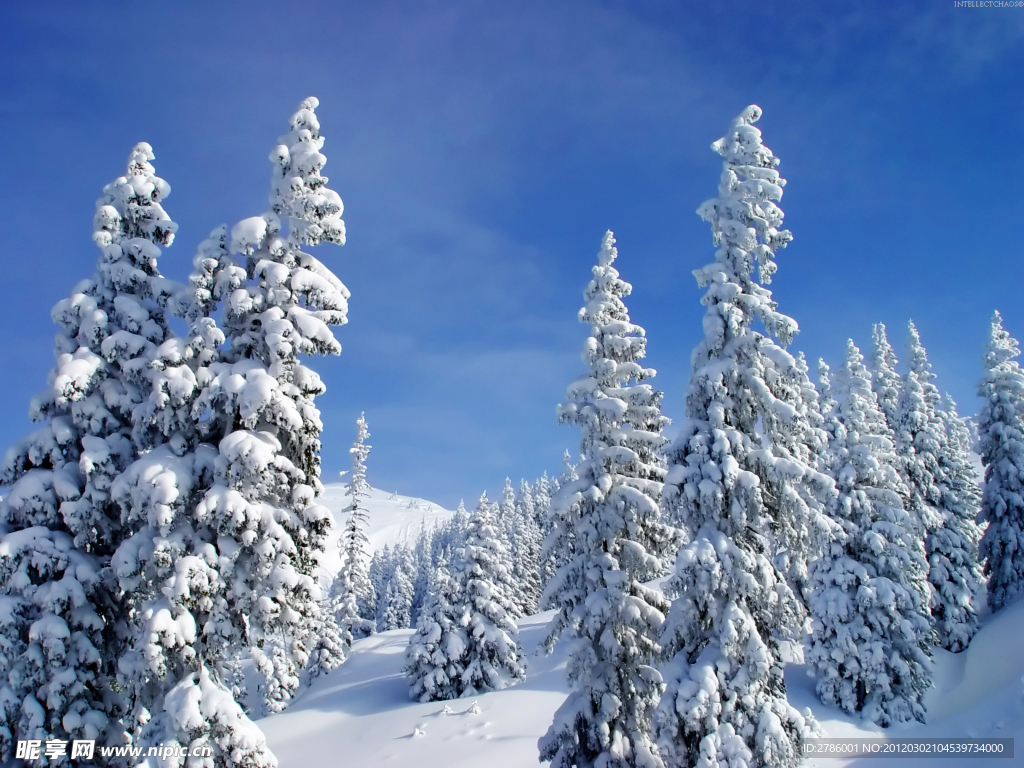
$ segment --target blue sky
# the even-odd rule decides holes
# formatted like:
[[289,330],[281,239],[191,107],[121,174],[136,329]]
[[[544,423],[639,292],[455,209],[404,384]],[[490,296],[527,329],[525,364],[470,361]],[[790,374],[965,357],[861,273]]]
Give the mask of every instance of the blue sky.
[[213,227],[263,212],[269,187],[269,152],[301,98],[317,95],[331,185],[345,200],[349,244],[317,252],[352,291],[349,324],[339,330],[342,356],[314,363],[330,389],[319,401],[324,419],[324,481],[346,468],[357,415],[365,410],[373,438],[368,477],[374,485],[451,504],[499,489],[503,481],[558,471],[562,452],[579,444],[576,429],[555,424],[555,408],[580,367],[579,352],[586,333],[575,317],[604,230],[616,231],[621,275],[635,287],[626,305],[649,336],[649,356],[668,416],[680,419],[691,351],[701,334],[701,295],[690,272],[714,257],[708,227],[693,212],[716,191],[721,161],[708,147],[748,103],[765,109],[760,126],[789,183],[781,204],[795,241],[780,254],[773,295],[802,328],[792,348],[839,364],[848,336],[866,349],[872,322],[883,321],[900,353],[908,318],[916,321],[943,389],[957,397],[963,414],[975,412],[981,350],[992,309],[1001,309],[1010,333],[1024,338],[1020,226],[1023,218],[1024,9],[955,8],[952,0],[902,3],[596,2],[328,2],[287,4],[250,1],[243,3],[6,3],[0,13],[0,125],[5,150],[0,179],[0,361],[0,444],[9,445],[28,429],[28,400],[44,383],[53,358],[50,307],[93,271],[97,252],[90,239],[92,209],[103,185],[120,174],[135,141],[153,144],[157,171],[174,189],[165,206],[180,231],[160,263],[163,274],[184,280],[196,246]]

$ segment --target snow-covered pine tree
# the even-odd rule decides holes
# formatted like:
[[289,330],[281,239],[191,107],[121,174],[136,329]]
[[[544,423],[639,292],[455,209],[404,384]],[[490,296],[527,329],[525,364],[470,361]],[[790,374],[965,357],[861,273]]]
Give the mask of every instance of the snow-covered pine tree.
[[977,617],[972,602],[981,585],[981,574],[977,559],[977,543],[981,535],[974,520],[978,510],[971,507],[971,493],[958,488],[953,476],[957,471],[957,458],[950,448],[945,414],[940,411],[940,395],[933,382],[935,377],[916,328],[911,321],[908,328],[908,369],[899,403],[908,410],[900,412],[902,454],[910,469],[908,476],[913,484],[914,495],[925,508],[921,516],[927,530],[925,545],[932,588],[931,613],[941,646],[955,652],[965,649],[978,628]]
[[936,451],[927,444],[937,439],[929,422],[923,389],[916,373],[911,369],[902,377],[894,424],[892,424],[901,473],[910,495],[908,510],[915,519],[918,532],[925,537],[941,525],[941,516],[936,509],[941,497],[940,490],[935,480],[938,469],[934,461]]
[[980,543],[980,556],[985,560],[984,573],[988,578],[988,602],[994,612],[1020,596],[1024,584],[1024,374],[1015,359],[1020,355],[1019,343],[1004,329],[1000,313],[994,312],[983,359],[985,374],[977,390],[983,401],[978,417],[979,446],[985,477],[980,519],[988,524]]
[[[558,604],[558,594],[548,589],[556,573],[567,561],[571,547],[568,543],[569,538],[573,535],[571,531],[555,534],[555,528],[558,522],[558,517],[550,502],[546,509],[543,523],[544,535],[540,557],[548,563],[550,574],[545,584],[539,607],[543,610],[551,609]],[[552,501],[557,495],[558,491],[579,479],[577,472],[577,463],[573,462],[570,452],[566,449],[563,455],[562,469],[558,479],[554,483],[555,489],[551,495]]]
[[514,579],[518,585],[522,602],[519,607],[521,615],[526,616],[536,614],[541,593],[540,554],[542,542],[540,528],[533,500],[533,492],[529,484],[525,480],[521,480],[515,503],[515,526],[512,539],[518,544],[512,563]]
[[[923,693],[931,686],[930,651],[935,639],[928,615],[929,586],[922,542],[914,532],[914,522],[902,504],[908,493],[897,471],[893,441],[860,352],[851,340],[833,392],[838,405],[827,417],[832,436],[825,461],[836,477],[838,493],[829,512],[844,532],[811,567],[814,591],[811,603],[813,626],[807,662],[817,677],[817,690],[822,700],[882,726],[913,719],[924,721]],[[823,389],[828,387],[827,366],[820,367]]]
[[516,539],[517,532],[515,495],[510,478],[506,477],[502,491],[501,500],[492,506],[492,519],[495,531],[503,545],[501,552],[501,572],[505,574],[499,590],[506,601],[504,607],[514,621],[524,615],[525,595],[515,567],[515,560],[518,556],[519,543]]
[[574,462],[571,454],[567,448],[563,454],[563,459],[562,468],[559,477],[556,482],[559,488],[578,479],[577,466],[578,462]]
[[[776,380],[778,398],[790,403],[796,393],[796,416],[789,420],[781,419],[776,429],[771,430],[773,446],[783,456],[791,457],[815,471],[821,464],[821,458],[828,444],[828,434],[825,429],[818,393],[809,376],[809,369],[802,351],[795,357],[795,370]],[[774,560],[776,567],[785,574],[790,585],[805,604],[810,596],[808,565],[821,553],[822,530],[810,534],[809,543],[799,532],[776,553]],[[830,477],[815,472],[807,477],[807,482],[794,484],[793,489],[804,508],[799,517],[806,520],[810,514],[820,523],[828,523],[826,511],[835,494]],[[790,648],[802,649],[802,643],[798,643]]]
[[907,371],[901,383],[896,416],[896,442],[905,480],[910,491],[910,508],[921,521],[929,567],[929,582],[932,586],[931,611],[941,645],[949,650],[963,650],[977,631],[978,621],[972,602],[974,594],[980,589],[981,574],[975,554],[979,533],[969,506],[970,498],[959,499],[948,476],[954,461],[948,456],[948,438],[945,422],[939,411],[940,399],[926,351],[916,328],[910,322],[907,337]]
[[[272,447],[267,466],[277,482],[242,489],[248,500],[267,503],[260,543],[246,573],[252,587],[249,635],[258,647],[262,635],[284,637],[288,655],[300,668],[308,664],[327,671],[341,662],[338,632],[332,616],[319,610],[317,574],[332,518],[328,510],[314,501],[323,490],[319,480],[321,420],[313,399],[326,389],[316,373],[298,361],[298,355],[338,354],[341,349],[329,326],[345,324],[349,292],[328,267],[301,249],[323,243],[345,244],[343,204],[320,172],[326,162],[314,98],[305,100],[290,120],[290,129],[272,153],[271,211],[243,221],[232,227],[230,253],[246,257],[246,272],[251,283],[228,296],[224,320],[229,353],[221,364],[211,366],[200,404],[220,416],[210,419],[225,430],[219,450],[227,472],[206,497],[218,505],[225,488],[231,488],[240,462],[247,462],[269,442]],[[246,382],[242,388],[234,385],[240,375]]]
[[[959,415],[956,402],[949,393],[945,393],[942,409],[939,413],[945,424],[949,448],[946,454],[952,462],[949,475],[954,488],[961,498],[966,499],[968,507],[980,512],[982,494],[972,456],[973,435],[968,421]],[[979,541],[981,533],[980,528],[977,524],[977,513],[974,520]]]
[[150,358],[171,336],[163,310],[177,286],[160,276],[157,265],[162,246],[171,245],[176,227],[160,205],[170,192],[169,184],[155,175],[151,146],[142,142],[132,149],[126,174],[106,186],[96,208],[93,239],[101,252],[94,277],[77,285],[70,297],[56,304],[51,315],[60,328],[55,345],[56,365],[49,376],[48,387],[31,401],[30,417],[45,424],[6,452],[0,483],[13,486],[0,504],[0,596],[3,631],[0,656],[0,760],[7,760],[17,739],[99,739],[101,743],[124,744],[126,735],[119,720],[121,703],[110,684],[117,668],[117,629],[124,609],[114,604],[114,589],[103,573],[124,534],[120,511],[111,496],[111,485],[147,444],[136,429],[136,412],[143,408],[151,382]]
[[[340,198],[326,187],[315,99],[309,99],[292,118],[291,129],[273,153],[272,211],[223,231],[216,229],[197,254],[190,290],[176,297],[175,309],[190,320],[190,348],[197,363],[198,396],[191,402],[190,434],[177,418],[154,417],[167,442],[146,454],[119,478],[113,492],[134,532],[115,553],[112,566],[132,611],[130,650],[119,660],[120,684],[134,699],[128,720],[138,743],[213,741],[226,761],[271,760],[263,745],[245,727],[244,717],[224,703],[232,699],[221,681],[239,646],[249,646],[257,668],[266,678],[264,704],[270,712],[285,707],[304,667],[312,674],[335,667],[344,657],[344,641],[331,615],[321,608],[318,569],[332,515],[319,504],[319,416],[313,399],[324,387],[315,373],[298,362],[298,354],[336,353],[339,349],[329,327],[344,322],[348,292],[325,266],[300,250],[303,245],[344,241]],[[225,306],[220,328],[209,314],[222,298]],[[235,257],[246,260],[244,274]]]
[[881,323],[873,324],[870,370],[872,377],[872,387],[877,397],[879,406],[890,429],[895,432],[898,420],[898,403],[902,385],[899,375],[896,371],[898,361],[894,351],[888,340],[885,325]]
[[515,494],[510,478],[506,477],[502,490],[501,499],[498,504],[495,516],[495,522],[496,528],[502,537],[506,546],[510,548],[514,547],[513,534],[515,523]]
[[435,569],[433,557],[433,540],[437,533],[435,525],[428,526],[424,518],[420,525],[415,542],[411,550],[413,566],[413,594],[410,610],[411,627],[416,627],[421,613],[426,605],[431,587],[431,581]]
[[[538,569],[540,593],[542,595],[556,570],[556,565],[554,553],[545,553],[544,544],[554,525],[554,519],[550,512],[551,500],[558,489],[557,480],[551,480],[545,471],[539,479],[533,484],[533,504],[538,523],[540,535],[540,548],[538,552],[539,565]],[[539,596],[537,608],[541,607]]]
[[445,567],[440,567],[431,579],[432,584],[419,619],[416,632],[412,635],[406,653],[405,673],[410,682],[410,698],[421,702],[454,699],[462,695],[468,640],[465,627],[465,607],[462,603],[457,584]]
[[465,543],[456,556],[454,575],[461,596],[458,610],[466,635],[467,646],[461,681],[461,695],[471,695],[504,688],[525,677],[525,662],[519,643],[518,629],[507,611],[502,593],[502,584],[510,579],[503,563],[505,559],[504,547],[495,530],[492,507],[484,493],[469,521]]
[[639,364],[646,353],[645,329],[632,323],[622,299],[632,291],[612,265],[618,253],[611,231],[605,234],[578,319],[592,330],[581,355],[588,371],[567,388],[567,402],[558,408],[559,423],[577,424],[581,431],[579,479],[561,488],[552,505],[556,521],[549,547],[563,551],[566,558],[548,588],[557,612],[549,629],[548,648],[561,636],[569,642],[567,676],[572,692],[539,742],[540,758],[558,768],[573,766],[661,766],[652,734],[651,718],[662,689],[661,676],[652,665],[660,649],[658,640],[669,602],[644,583],[661,575],[676,543],[674,530],[660,522],[659,503],[665,471],[657,457],[666,440],[661,433],[668,420],[660,411],[661,394],[647,382],[656,372]]
[[386,544],[380,549],[373,552],[368,567],[368,576],[374,589],[376,600],[373,609],[372,619],[376,628],[382,612],[382,607],[384,603],[384,597],[394,565],[390,545]]
[[342,566],[337,578],[337,584],[332,590],[334,594],[336,620],[341,631],[349,635],[348,642],[368,636],[374,631],[373,615],[376,602],[376,595],[368,574],[367,566],[370,544],[365,531],[368,521],[366,502],[370,488],[366,478],[366,460],[372,447],[365,442],[369,436],[364,413],[357,421],[357,436],[350,451],[353,461],[348,484],[349,503],[345,510],[348,516],[343,534],[339,542],[342,552]]
[[456,552],[463,547],[469,516],[465,508],[464,501],[460,500],[456,510],[450,518],[442,524],[439,530],[432,540],[432,559],[435,566],[439,566],[443,563],[452,564],[455,560]]
[[[837,440],[845,439],[845,429],[839,421],[838,404],[832,382],[831,369],[823,359],[819,358],[817,368],[817,390],[819,398],[819,411],[822,416],[822,428],[826,436],[825,446],[819,458],[818,468],[833,478],[836,476],[839,459],[835,451],[830,450],[830,446]],[[834,504],[838,499],[833,499]]]
[[552,496],[558,489],[557,480],[554,481],[549,478],[545,470],[540,477],[532,484],[533,503],[538,519],[542,520],[545,512]]
[[[484,493],[478,503],[477,509],[474,510],[474,515],[478,514],[480,505],[486,505],[488,523],[501,546],[494,551],[498,567],[494,568],[491,579],[492,585],[492,598],[500,604],[512,622],[521,617],[522,591],[513,571],[513,555],[509,541],[503,535],[499,521],[500,504],[489,501]],[[465,546],[469,536],[472,520],[472,515],[467,521],[463,539],[463,546]]]
[[[664,670],[667,686],[656,716],[659,746],[667,766],[713,765],[792,766],[800,759],[801,744],[814,728],[786,699],[779,642],[802,640],[806,611],[773,560],[780,550],[805,563],[821,550],[833,527],[819,509],[832,483],[786,448],[807,433],[809,425],[799,406],[803,375],[795,359],[783,349],[797,331],[797,322],[780,313],[765,286],[775,271],[774,252],[791,240],[790,232],[778,229],[784,215],[776,204],[785,182],[776,169],[778,160],[765,145],[753,124],[762,114],[752,105],[733,121],[726,136],[711,146],[725,159],[718,197],[703,204],[698,213],[711,224],[717,251],[715,261],[693,273],[705,291],[704,339],[693,352],[691,377],[686,396],[686,421],[669,451],[663,503],[670,520],[686,526],[693,538],[680,552],[668,589],[676,595],[661,639],[671,660]],[[755,321],[761,321],[768,335],[754,330]],[[757,262],[759,282],[750,275]]]
[[796,364],[799,372],[798,383],[803,412],[806,416],[808,428],[806,432],[802,437],[803,451],[801,458],[813,465],[818,462],[828,446],[829,435],[825,427],[825,421],[822,411],[821,398],[809,374],[809,367],[803,352],[799,352],[796,358]]
[[415,568],[411,550],[404,544],[397,544],[393,550],[392,569],[386,581],[377,619],[377,630],[381,632],[398,629],[411,627],[411,612],[414,590]]

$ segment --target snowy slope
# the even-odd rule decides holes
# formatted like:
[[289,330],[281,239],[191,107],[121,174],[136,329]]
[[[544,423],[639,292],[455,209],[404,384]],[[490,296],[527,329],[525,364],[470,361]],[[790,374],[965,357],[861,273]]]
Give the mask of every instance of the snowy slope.
[[[1015,738],[1015,758],[988,759],[968,758],[910,759],[909,765],[940,765],[944,768],[967,768],[971,766],[1024,766],[1024,652],[1024,604],[1023,600],[983,619],[983,625],[966,651],[956,655],[940,649],[935,651],[935,685],[925,696],[929,722],[882,729],[852,718],[839,710],[822,704],[814,692],[814,683],[803,666],[789,665],[786,672],[788,699],[799,708],[810,707],[829,737],[966,737]],[[861,758],[847,761],[832,759],[808,760],[804,765],[824,768],[841,768],[845,766],[862,768],[908,768],[908,759]]]
[[379,634],[356,643],[349,659],[338,670],[315,683],[283,713],[256,722],[266,734],[282,768],[300,768],[313,765],[341,765],[351,768],[378,766],[422,766],[426,768],[507,768],[537,764],[537,739],[568,692],[564,682],[564,659],[560,653],[540,658],[533,657],[551,613],[519,621],[529,665],[527,680],[510,689],[452,702],[413,703],[408,696],[408,685],[402,673],[405,650],[412,630],[397,630]]
[[[368,513],[368,526],[366,532],[373,550],[405,540],[413,541],[421,523],[425,521],[428,526],[448,519],[454,513],[432,502],[372,488],[366,503]],[[347,483],[325,484],[323,496],[317,501],[332,512],[335,520],[327,545],[326,557],[323,563],[324,570],[333,577],[340,569],[340,552],[338,544],[347,516],[343,511],[349,503]]]
[[[529,660],[527,679],[516,687],[470,699],[422,704],[410,702],[402,670],[405,648],[412,630],[396,630],[357,642],[346,664],[302,693],[286,712],[258,721],[283,768],[300,768],[311,765],[343,765],[349,768],[392,766],[398,768],[521,768],[537,764],[537,740],[547,729],[555,711],[567,694],[562,646],[550,657],[534,657],[551,612],[518,622]],[[790,701],[800,709],[810,707],[829,737],[947,737],[956,736],[1016,738],[1016,757],[981,761],[974,759],[911,760],[910,765],[940,765],[945,768],[1024,766],[1024,653],[1020,652],[1024,633],[1024,601],[990,617],[964,654],[937,651],[936,687],[926,699],[931,722],[886,729],[867,725],[819,702],[805,667],[791,664],[786,673]],[[855,760],[822,759],[805,761],[807,768],[908,768],[906,759],[875,758]]]

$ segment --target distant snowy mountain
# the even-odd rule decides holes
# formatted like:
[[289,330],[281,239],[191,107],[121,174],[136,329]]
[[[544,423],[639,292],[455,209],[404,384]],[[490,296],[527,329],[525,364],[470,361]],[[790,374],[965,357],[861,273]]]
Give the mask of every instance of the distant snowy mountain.
[[[448,702],[415,703],[408,699],[408,684],[402,672],[410,630],[394,630],[356,642],[346,663],[302,693],[284,713],[257,721],[283,768],[303,768],[310,765],[343,765],[355,768],[390,766],[397,768],[520,768],[537,764],[537,740],[547,730],[556,709],[566,697],[564,643],[549,657],[535,656],[552,613],[548,612],[518,622],[529,665],[525,682],[505,690]],[[1018,739],[1016,757],[980,761],[976,758],[912,759],[911,764],[964,768],[977,765],[1024,766],[1024,655],[1019,653],[1020,638],[1024,636],[1024,600],[982,620],[984,625],[963,654],[936,651],[936,686],[926,697],[930,723],[880,729],[820,703],[804,665],[788,664],[786,674],[789,701],[800,710],[809,706],[829,737],[993,737]],[[858,760],[814,759],[802,763],[809,768],[906,768],[904,759],[864,758]]]
[[[408,539],[412,540],[422,523],[429,525],[442,522],[455,513],[429,501],[372,488],[366,503],[368,514],[368,526],[366,532],[373,550]],[[324,495],[317,501],[330,510],[335,520],[328,542],[323,568],[332,578],[340,569],[340,552],[338,544],[346,518],[344,511],[349,502],[346,482],[325,484]]]

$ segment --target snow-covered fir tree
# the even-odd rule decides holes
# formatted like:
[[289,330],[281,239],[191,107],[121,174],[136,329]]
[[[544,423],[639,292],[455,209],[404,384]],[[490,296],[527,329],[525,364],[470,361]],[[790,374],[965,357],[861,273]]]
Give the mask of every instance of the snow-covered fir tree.
[[[800,406],[805,373],[784,349],[798,329],[795,321],[779,312],[766,287],[775,270],[774,253],[791,240],[791,233],[779,229],[784,215],[776,204],[785,182],[776,169],[778,162],[753,125],[762,111],[753,105],[733,121],[726,135],[712,146],[725,159],[718,197],[703,204],[697,212],[711,224],[717,251],[715,261],[693,273],[705,291],[704,338],[694,351],[683,428],[668,450],[669,469],[663,494],[668,519],[687,526],[692,538],[680,552],[668,588],[675,596],[661,640],[672,659],[664,669],[667,686],[655,719],[662,756],[668,766],[792,766],[800,759],[801,744],[813,731],[813,724],[786,700],[780,642],[802,640],[806,610],[773,560],[784,550],[792,562],[809,562],[827,541],[832,527],[821,510],[833,484],[793,451],[811,428]],[[754,330],[759,320],[768,334]],[[756,262],[759,281],[750,276]]]
[[506,477],[504,483],[500,500],[497,505],[495,516],[495,524],[507,545],[514,545],[513,538],[516,511],[515,506],[515,493],[510,478]]
[[563,459],[562,468],[559,477],[556,482],[559,488],[578,479],[577,466],[578,462],[575,461],[567,448],[563,454]]
[[513,534],[516,549],[513,554],[512,571],[515,581],[518,585],[521,600],[520,613],[524,616],[534,615],[537,611],[541,594],[541,573],[540,552],[543,541],[538,517],[534,504],[534,495],[529,483],[522,479],[515,501],[515,523]]
[[896,372],[898,360],[893,349],[888,340],[885,325],[877,322],[872,329],[872,343],[870,363],[872,386],[877,398],[879,407],[890,429],[895,431],[898,419],[898,404],[901,387],[900,375]]
[[381,612],[388,581],[390,579],[393,568],[393,559],[390,545],[386,544],[381,548],[373,552],[368,567],[368,576],[374,589],[376,600],[373,611],[373,620],[375,627]]
[[[808,570],[809,563],[821,554],[821,545],[827,536],[823,531],[829,527],[826,510],[835,493],[830,476],[813,471],[820,468],[822,455],[828,445],[828,435],[825,429],[817,391],[809,376],[809,370],[802,352],[795,357],[795,367],[775,379],[776,398],[794,404],[795,412],[792,416],[782,415],[768,432],[774,450],[783,457],[788,457],[813,470],[804,476],[804,481],[792,484],[792,490],[800,499],[792,501],[798,510],[797,526],[780,539],[781,546],[773,558],[776,566],[786,577],[798,598],[806,603],[810,593]],[[805,529],[800,526],[809,524],[811,528]]]
[[411,627],[411,612],[414,589],[415,571],[411,550],[405,544],[397,544],[393,550],[390,565],[390,571],[387,576],[378,603],[378,611],[376,621],[377,631],[381,632]]
[[[189,291],[178,297],[176,309],[190,319],[190,346],[197,363],[198,394],[191,404],[191,433],[176,419],[154,419],[168,441],[142,457],[119,480],[115,492],[125,518],[137,529],[113,556],[114,571],[131,607],[131,648],[120,658],[120,684],[134,699],[129,721],[139,744],[213,739],[228,761],[243,764],[259,745],[238,726],[240,714],[224,708],[231,696],[221,682],[230,652],[248,645],[257,669],[265,676],[264,705],[268,711],[280,711],[296,689],[304,667],[312,674],[335,667],[343,659],[344,641],[331,615],[322,609],[318,572],[332,515],[315,501],[319,493],[319,434],[322,427],[313,398],[324,390],[318,375],[298,361],[298,356],[339,352],[329,326],[344,323],[348,292],[328,268],[300,248],[322,242],[344,243],[340,198],[326,187],[315,99],[308,99],[291,118],[291,129],[272,154],[271,211],[215,234],[199,248]],[[208,315],[222,301],[225,308],[219,325]],[[214,344],[219,332],[227,344]]]
[[413,565],[413,593],[410,610],[411,627],[417,627],[419,617],[426,605],[431,588],[431,583],[435,570],[435,561],[433,555],[433,540],[437,533],[436,526],[432,525],[428,526],[424,518],[419,527],[414,545],[411,550]]
[[[542,525],[544,532],[541,554],[542,559],[547,563],[547,568],[550,572],[546,580],[539,607],[543,610],[551,609],[558,604],[559,597],[556,590],[548,589],[555,574],[566,562],[571,549],[567,544],[567,537],[573,536],[571,531],[555,535],[555,528],[558,522],[558,517],[550,502],[546,508]],[[568,450],[564,450],[562,467],[559,477],[553,484],[555,488],[551,495],[552,501],[560,490],[578,479],[577,466]]]
[[907,337],[907,368],[921,386],[926,424],[913,437],[913,459],[923,463],[927,472],[932,476],[937,497],[933,499],[935,519],[925,543],[928,560],[928,580],[932,587],[932,616],[941,646],[954,652],[965,650],[978,630],[978,618],[973,603],[974,597],[981,589],[981,567],[978,561],[978,544],[982,533],[975,521],[979,513],[973,488],[963,482],[965,458],[949,442],[949,416],[941,411],[941,398],[934,382],[935,376],[917,328],[910,322]]
[[557,480],[551,480],[545,470],[540,477],[532,485],[533,503],[538,519],[543,520],[553,494],[558,490]]
[[456,552],[463,547],[469,518],[465,505],[461,499],[455,511],[451,517],[441,525],[431,542],[432,554],[432,560],[435,566],[445,563],[452,564],[455,560]]
[[466,633],[466,648],[460,695],[471,695],[504,688],[525,677],[525,661],[519,643],[518,630],[506,607],[507,601],[502,594],[502,584],[510,579],[503,563],[505,559],[504,546],[497,536],[491,505],[484,493],[470,518],[464,547],[457,552],[453,575],[458,585],[460,621]]
[[[45,390],[32,400],[30,417],[45,424],[10,449],[5,456],[0,482],[13,486],[0,504],[0,595],[3,636],[0,657],[0,760],[7,760],[17,739],[99,739],[101,743],[124,744],[127,736],[120,719],[123,703],[111,681],[115,675],[124,608],[116,603],[116,589],[106,575],[111,555],[126,534],[120,510],[112,497],[112,485],[150,441],[138,426],[152,385],[150,359],[171,337],[163,309],[178,287],[161,277],[157,265],[162,246],[171,244],[176,227],[160,205],[170,192],[169,184],[155,175],[151,146],[142,142],[131,151],[126,174],[106,186],[95,210],[93,239],[101,252],[94,277],[77,285],[69,298],[56,304],[51,315],[60,328],[55,345],[56,363]],[[50,764],[68,764],[66,756]]]
[[[537,517],[541,544],[538,554],[539,563],[538,570],[540,594],[543,594],[549,582],[556,570],[556,561],[555,554],[544,550],[544,544],[554,525],[554,519],[550,512],[551,500],[558,489],[558,482],[549,478],[546,471],[542,475],[533,485],[533,506]],[[539,596],[537,607],[541,607]]]
[[974,520],[979,541],[981,536],[980,526],[977,526],[977,516],[980,512],[982,493],[973,461],[972,448],[975,439],[969,421],[959,415],[957,404],[949,393],[945,393],[943,400],[943,407],[939,414],[944,423],[948,441],[948,449],[942,458],[950,462],[949,471],[947,476],[955,492],[960,498],[965,499],[968,507],[977,511]]
[[996,312],[993,316],[983,359],[985,374],[977,390],[983,401],[978,417],[978,440],[985,478],[980,517],[987,525],[980,544],[980,555],[985,560],[984,573],[988,580],[988,602],[994,612],[1020,596],[1024,584],[1024,375],[1016,359],[1020,354],[1019,343],[1004,328],[1000,314]]
[[[914,719],[924,721],[923,693],[931,686],[930,650],[935,641],[928,613],[929,591],[924,550],[913,520],[903,507],[908,493],[897,471],[893,441],[860,351],[850,340],[847,346],[846,361],[829,396],[828,432],[832,435],[825,463],[836,477],[838,492],[829,513],[844,531],[812,566],[813,597],[811,603],[813,627],[807,661],[817,678],[816,688],[822,700],[882,726]],[[819,368],[823,392],[828,389],[827,366]]]
[[405,673],[410,682],[410,698],[421,702],[454,699],[462,695],[465,689],[463,681],[468,647],[465,606],[462,602],[457,582],[449,574],[447,568],[441,566],[431,578],[431,587],[418,622],[416,632],[411,636],[406,653]]
[[[116,725],[116,701],[108,685],[113,660],[106,654],[105,617],[111,615],[110,598],[101,577],[101,559],[74,545],[74,538],[65,531],[59,513],[60,499],[39,467],[22,477],[0,508],[5,522],[0,527],[0,580],[4,589],[0,597],[0,729],[0,763],[13,765],[17,740],[99,739],[101,743],[125,743]],[[69,766],[65,760],[51,764]]]
[[549,547],[563,551],[565,560],[548,587],[557,610],[550,629],[548,648],[561,636],[568,642],[567,675],[572,693],[556,712],[552,725],[539,742],[540,758],[558,768],[573,766],[656,766],[661,764],[652,735],[651,719],[662,689],[661,676],[652,665],[660,649],[658,641],[668,604],[658,591],[643,584],[661,575],[676,543],[674,530],[660,522],[659,502],[665,472],[657,456],[666,440],[661,433],[668,420],[660,411],[661,394],[647,382],[656,372],[638,362],[647,354],[644,328],[632,323],[622,299],[632,291],[613,266],[617,253],[611,231],[605,234],[578,318],[592,331],[582,350],[587,372],[568,387],[567,402],[559,407],[559,421],[580,427],[582,460],[576,469],[579,478],[561,488],[551,506],[556,520]]
[[892,425],[902,475],[910,495],[909,510],[915,518],[917,528],[925,536],[941,524],[941,518],[936,510],[940,497],[940,490],[935,481],[937,470],[934,460],[936,451],[928,443],[933,442],[936,436],[929,422],[923,388],[915,372],[910,370],[902,377],[895,421]]
[[347,517],[344,531],[339,543],[342,551],[342,565],[333,589],[336,620],[341,631],[349,636],[348,642],[368,636],[375,629],[373,620],[376,596],[367,568],[370,545],[366,532],[368,517],[366,502],[370,489],[366,476],[366,460],[372,447],[366,443],[369,434],[364,413],[357,420],[357,436],[350,451],[353,461],[348,484],[349,503],[345,510]]
[[506,599],[505,607],[512,619],[517,619],[527,614],[524,611],[527,601],[514,561],[518,553],[519,542],[517,541],[518,527],[516,517],[517,511],[514,491],[510,478],[506,477],[503,487],[500,501],[492,507],[492,517],[495,530],[503,545],[501,552],[501,571],[505,576],[501,585],[501,594]]

